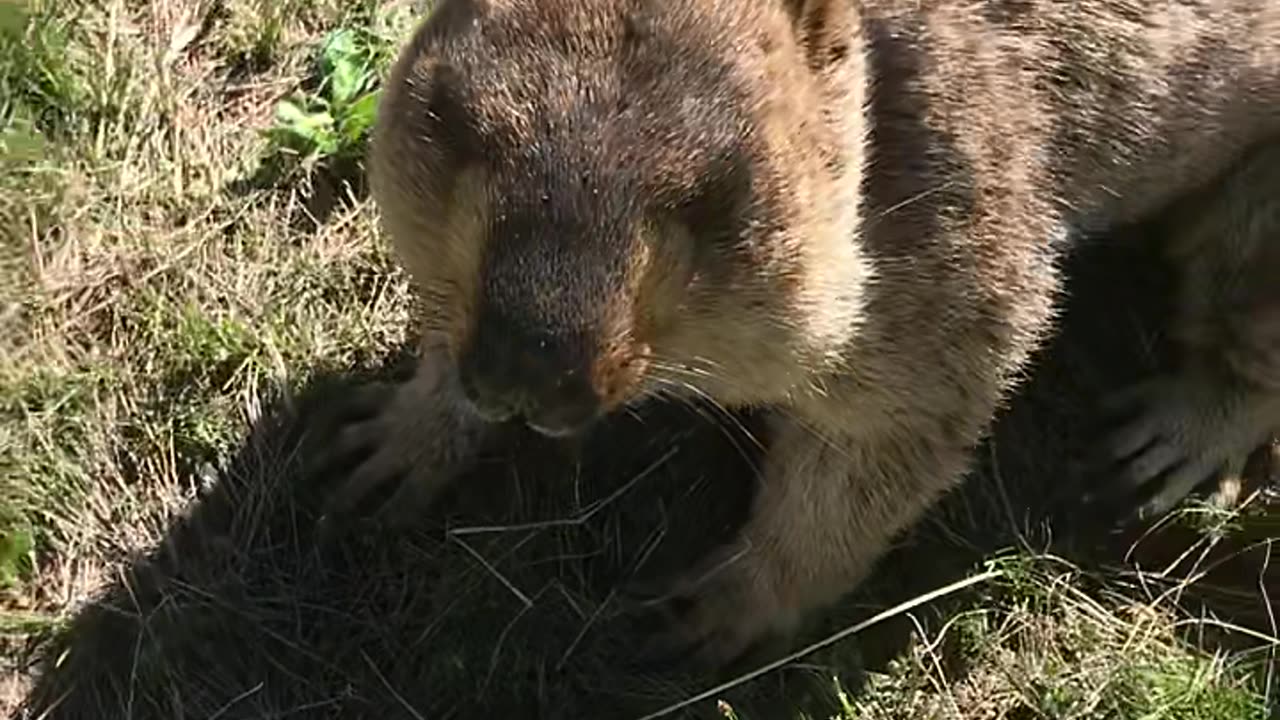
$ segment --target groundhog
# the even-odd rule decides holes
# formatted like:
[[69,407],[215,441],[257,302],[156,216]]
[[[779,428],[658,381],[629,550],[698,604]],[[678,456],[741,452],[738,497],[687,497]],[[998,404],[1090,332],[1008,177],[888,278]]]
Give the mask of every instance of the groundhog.
[[1151,495],[1148,511],[1166,507],[1203,476],[1236,462],[1276,427],[1280,368],[1275,205],[1249,183],[1275,165],[1280,126],[1280,3],[1272,0],[960,0],[441,0],[398,58],[385,87],[369,156],[370,185],[385,227],[425,306],[420,367],[402,386],[370,388],[352,402],[363,409],[333,440],[331,457],[363,458],[330,497],[329,511],[347,513],[376,491],[398,487],[384,507],[392,521],[407,521],[466,465],[488,433],[505,422],[521,422],[548,436],[579,436],[600,417],[651,398],[693,396],[770,414],[769,447],[750,516],[733,541],[671,583],[668,599],[679,610],[662,640],[718,667],[855,587],[898,534],[965,474],[974,449],[1054,325],[1061,284],[1059,260],[1076,241],[1156,213],[1197,191],[1223,187],[1173,229],[1188,267],[1180,327],[1192,362],[1129,394],[1141,411],[1106,443],[1121,477]]

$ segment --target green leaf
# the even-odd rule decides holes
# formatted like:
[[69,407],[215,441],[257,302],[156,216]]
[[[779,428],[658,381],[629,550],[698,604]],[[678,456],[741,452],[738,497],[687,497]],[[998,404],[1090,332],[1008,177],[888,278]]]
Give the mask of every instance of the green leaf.
[[288,100],[278,103],[276,113],[277,125],[269,131],[269,136],[277,143],[289,149],[306,154],[316,152],[327,153],[337,146],[337,139],[334,128],[334,118],[325,110],[307,112],[295,102]]
[[281,101],[277,104],[275,116],[278,124],[293,125],[304,123],[308,114],[305,110],[292,100],[287,99]]
[[328,87],[329,96],[336,105],[342,105],[349,101],[359,93],[365,80],[365,53],[360,37],[355,30],[345,28],[332,31],[324,40],[320,55],[321,72]]
[[340,106],[345,104],[358,94],[364,84],[366,76],[356,58],[347,57],[335,62],[332,72],[329,76],[329,96],[334,104]]
[[356,32],[349,28],[340,28],[329,33],[322,42],[320,56],[322,73],[329,74],[338,62],[344,59],[358,56],[360,44]]
[[8,587],[17,585],[24,571],[31,567],[34,551],[34,537],[28,528],[11,528],[0,533],[0,587]]
[[358,98],[347,109],[343,116],[342,129],[343,140],[349,143],[357,143],[362,141],[376,120],[380,93],[376,91],[371,91]]
[[315,145],[317,153],[323,156],[329,156],[337,153],[341,144],[338,134],[331,127],[327,127],[315,135],[313,141]]
[[311,114],[305,117],[302,122],[296,123],[291,126],[295,133],[301,136],[316,139],[332,130],[334,123],[333,117],[326,112],[320,112]]

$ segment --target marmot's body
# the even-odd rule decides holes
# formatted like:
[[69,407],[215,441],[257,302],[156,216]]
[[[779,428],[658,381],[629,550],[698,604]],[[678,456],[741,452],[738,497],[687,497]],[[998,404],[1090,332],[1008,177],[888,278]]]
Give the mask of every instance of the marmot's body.
[[[1058,257],[1073,237],[1148,214],[1228,171],[1253,146],[1280,135],[1280,3],[1274,0],[1181,2],[996,0],[951,2],[896,0],[444,0],[393,68],[371,154],[371,180],[387,229],[427,303],[422,368],[374,418],[345,429],[339,448],[376,447],[332,501],[338,511],[410,468],[404,492],[430,492],[455,475],[491,422],[518,415],[547,435],[574,433],[600,414],[659,393],[704,395],[724,404],[773,407],[776,420],[761,488],[738,547],[708,560],[719,572],[676,588],[692,600],[677,632],[717,662],[852,588],[896,534],[960,477],[993,415],[1052,325],[1059,284]],[[1251,389],[1220,406],[1215,426],[1260,439],[1279,419],[1269,388],[1280,387],[1275,362],[1276,284],[1247,282],[1231,312],[1247,318],[1270,302],[1271,336],[1253,335],[1247,322],[1233,347],[1249,350],[1221,367],[1250,369]],[[1251,223],[1253,208],[1217,208],[1236,220],[1217,246],[1236,264],[1276,263],[1276,223]],[[1152,478],[1156,459],[1224,460],[1237,446],[1183,432],[1122,468],[1139,484]],[[1188,426],[1198,407],[1174,404],[1149,411],[1121,440]],[[1169,386],[1218,403],[1220,382],[1188,369]],[[1213,256],[1214,228],[1197,231]],[[1215,293],[1220,283],[1211,279],[1192,293]]]

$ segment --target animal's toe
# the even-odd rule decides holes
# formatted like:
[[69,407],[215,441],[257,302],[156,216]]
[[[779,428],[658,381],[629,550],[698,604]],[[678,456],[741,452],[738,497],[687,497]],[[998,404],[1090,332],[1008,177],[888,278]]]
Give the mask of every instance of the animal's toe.
[[356,513],[362,509],[368,510],[379,506],[391,497],[404,475],[403,461],[389,448],[383,447],[376,450],[357,466],[354,471],[336,487],[326,503],[326,514],[346,515]]
[[730,621],[721,623],[716,627],[705,633],[704,638],[695,651],[693,661],[697,667],[714,670],[729,665],[745,655],[755,640],[755,636],[743,625]]
[[393,399],[398,386],[392,383],[378,382],[371,382],[359,386],[352,389],[341,398],[337,414],[340,421],[349,424],[372,419],[385,410]]
[[648,634],[638,646],[637,661],[644,667],[659,669],[687,666],[691,658],[695,657],[701,645],[701,640],[692,627],[681,621],[672,619],[668,621],[664,626]]
[[403,473],[397,473],[400,481],[389,498],[378,510],[376,514],[379,522],[393,529],[403,529],[416,525],[434,498],[436,485],[431,482],[432,478],[426,468],[406,467]]
[[1154,416],[1148,412],[1111,431],[1103,440],[1102,450],[1109,464],[1122,463],[1148,449],[1160,437],[1160,427]]
[[1228,476],[1238,476],[1241,464],[1215,455],[1202,455],[1196,460],[1180,467],[1166,476],[1153,493],[1140,507],[1137,514],[1139,519],[1144,520],[1151,519],[1166,514],[1203,485]]
[[764,606],[768,605],[746,567],[735,564],[740,552],[739,548],[726,547],[703,560],[693,568],[660,585],[650,585],[641,590],[633,590],[633,607],[659,626],[648,635],[641,653],[647,664],[688,665],[701,670],[715,670],[741,656],[757,637],[761,619],[771,615]]
[[371,420],[343,425],[321,447],[317,449],[307,463],[307,475],[320,484],[327,486],[345,477],[368,459],[377,450],[381,434],[375,421]]
[[650,662],[660,662],[666,665],[680,665],[699,670],[716,670],[740,656],[749,644],[753,635],[745,630],[746,613],[728,596],[715,594],[713,589],[705,593],[668,599],[665,615],[667,620],[665,627],[651,636],[646,644],[645,654]]
[[1153,398],[1159,395],[1161,387],[1166,383],[1161,379],[1150,379],[1127,385],[1102,397],[1098,402],[1097,407],[1105,421],[1111,424],[1125,423],[1146,412]]
[[1186,462],[1187,454],[1182,446],[1175,441],[1159,437],[1126,461],[1120,468],[1119,479],[1130,490],[1139,490],[1156,480],[1162,475],[1176,468]]

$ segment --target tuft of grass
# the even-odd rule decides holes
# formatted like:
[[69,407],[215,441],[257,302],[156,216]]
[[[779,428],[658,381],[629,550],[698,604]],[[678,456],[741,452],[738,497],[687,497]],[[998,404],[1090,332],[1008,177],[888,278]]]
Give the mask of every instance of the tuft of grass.
[[1121,595],[1092,592],[1082,571],[1057,558],[1018,556],[1005,563],[1016,570],[1006,574],[971,608],[956,614],[931,636],[919,635],[907,653],[890,663],[886,672],[873,674],[863,695],[850,699],[842,720],[892,720],[925,717],[971,720],[1021,717],[1077,720],[1100,718],[1234,720],[1265,717],[1266,704],[1261,679],[1265,658],[1206,653],[1188,643],[1177,622],[1181,613],[1167,601],[1144,602]]
[[314,4],[306,0],[226,0],[218,26],[218,53],[231,64],[248,70],[261,72],[280,62],[289,50],[287,36],[292,19],[313,9]]
[[77,3],[58,4],[41,0],[6,0],[0,7],[0,99],[0,115],[7,130],[17,132],[24,130],[16,125],[29,125],[43,132],[66,133],[102,109],[84,81],[85,55],[76,52],[70,37],[70,29],[78,20]]

